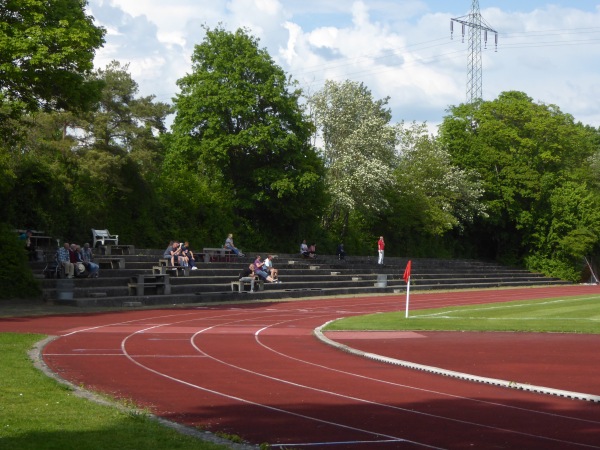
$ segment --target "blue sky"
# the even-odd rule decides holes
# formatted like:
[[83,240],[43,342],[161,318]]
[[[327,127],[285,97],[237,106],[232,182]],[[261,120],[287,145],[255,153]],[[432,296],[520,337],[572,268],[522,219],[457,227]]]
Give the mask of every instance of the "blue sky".
[[[176,80],[191,70],[190,56],[195,45],[203,41],[203,25],[214,27],[221,23],[226,29],[248,28],[277,63],[309,93],[319,90],[326,79],[341,81],[348,79],[363,82],[377,98],[389,97],[394,121],[427,122],[433,133],[450,105],[458,105],[466,100],[468,38],[462,43],[460,27],[455,26],[454,38],[450,39],[450,19],[469,14],[472,0],[168,0],[89,0],[89,13],[108,30],[106,47],[97,52],[95,64],[100,69],[114,59],[126,64],[140,87],[140,95],[156,95],[158,100],[169,102],[177,92]],[[515,90],[524,92],[535,101],[556,105],[585,124],[600,128],[600,0],[495,0],[479,0],[481,13],[486,22],[499,33],[499,46],[495,52],[492,35],[488,37],[491,42],[483,52],[483,99],[492,100],[504,91]]]

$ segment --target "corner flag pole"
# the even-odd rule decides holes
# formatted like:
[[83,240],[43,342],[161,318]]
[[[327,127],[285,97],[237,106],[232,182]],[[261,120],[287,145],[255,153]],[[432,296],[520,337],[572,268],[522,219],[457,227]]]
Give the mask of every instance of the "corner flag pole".
[[409,307],[410,289],[411,267],[411,260],[409,260],[405,269],[403,278],[407,285],[406,303],[406,307],[405,318],[408,318],[409,314]]

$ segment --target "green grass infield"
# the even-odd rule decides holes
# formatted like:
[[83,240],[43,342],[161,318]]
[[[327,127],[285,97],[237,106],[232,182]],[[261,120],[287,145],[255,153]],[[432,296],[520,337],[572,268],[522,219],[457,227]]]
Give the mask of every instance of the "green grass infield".
[[27,353],[44,336],[31,334],[0,333],[0,449],[5,450],[25,450],[54,449],[69,450],[144,449],[217,450],[231,447],[201,441],[197,438],[185,435],[162,425],[148,414],[134,409],[106,406],[75,395],[72,389],[50,378],[34,367]]
[[397,312],[383,313],[349,317],[334,321],[325,327],[324,331],[345,330],[384,330],[477,331],[550,332],[600,334],[600,296],[569,297],[487,304],[409,311],[409,318],[405,317],[404,304],[399,303]]

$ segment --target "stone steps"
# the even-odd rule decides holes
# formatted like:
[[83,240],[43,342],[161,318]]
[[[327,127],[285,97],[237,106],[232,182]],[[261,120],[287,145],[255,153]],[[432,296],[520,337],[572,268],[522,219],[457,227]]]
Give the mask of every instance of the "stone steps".
[[[281,284],[265,283],[265,290],[252,294],[231,291],[231,282],[237,279],[239,272],[252,261],[252,257],[236,258],[230,262],[197,263],[198,270],[191,271],[189,276],[170,277],[171,294],[165,295],[129,295],[127,286],[131,278],[139,274],[149,274],[162,256],[162,250],[136,249],[134,255],[118,255],[126,260],[123,269],[102,269],[99,278],[64,280],[41,279],[45,297],[50,301],[77,306],[119,306],[132,307],[148,305],[165,305],[237,300],[244,299],[274,299],[344,295],[390,294],[406,292],[406,284],[402,278],[408,258],[386,258],[386,264],[381,266],[375,263],[375,258],[361,257],[350,257],[343,261],[328,255],[309,260],[303,259],[295,255],[279,255],[274,264],[280,271]],[[516,268],[511,268],[488,262],[463,260],[412,259],[411,291],[533,286],[569,283]],[[33,272],[41,273],[45,263],[32,263]]]

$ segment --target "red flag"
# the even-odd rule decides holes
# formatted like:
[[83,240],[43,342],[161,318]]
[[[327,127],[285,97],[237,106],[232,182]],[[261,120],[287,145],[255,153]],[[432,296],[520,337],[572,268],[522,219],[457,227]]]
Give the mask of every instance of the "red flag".
[[411,260],[409,260],[405,269],[403,278],[406,283],[408,283],[411,275]]

